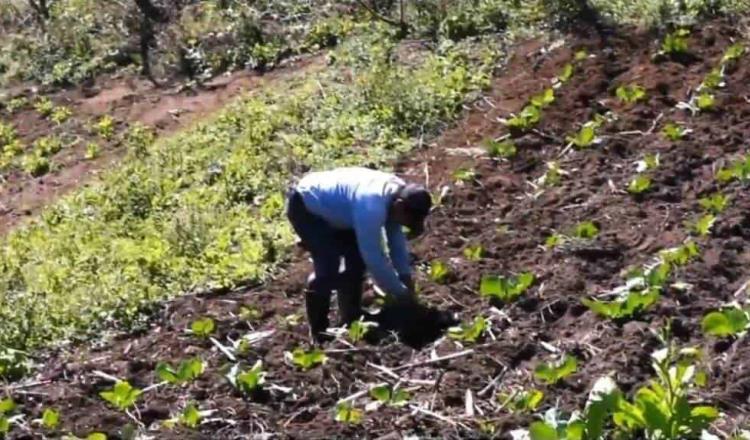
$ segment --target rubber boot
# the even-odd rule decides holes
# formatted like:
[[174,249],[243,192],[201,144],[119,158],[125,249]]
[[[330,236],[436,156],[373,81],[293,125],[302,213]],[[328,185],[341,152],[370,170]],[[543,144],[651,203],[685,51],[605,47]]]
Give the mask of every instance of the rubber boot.
[[323,292],[313,289],[308,288],[305,292],[306,310],[310,334],[311,338],[318,343],[329,341],[332,338],[323,333],[327,330],[329,324],[328,314],[330,307],[330,293]]
[[364,314],[361,307],[362,293],[362,288],[361,283],[357,286],[356,284],[342,287],[337,292],[337,297],[339,317],[339,325],[343,325],[347,326],[360,318]]

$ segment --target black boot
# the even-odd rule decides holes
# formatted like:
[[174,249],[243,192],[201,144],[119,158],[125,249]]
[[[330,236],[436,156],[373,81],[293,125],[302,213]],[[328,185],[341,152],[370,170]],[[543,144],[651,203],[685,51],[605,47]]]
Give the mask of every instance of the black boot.
[[358,289],[356,286],[347,286],[347,288],[342,288],[337,291],[337,296],[339,319],[339,325],[347,326],[360,318],[364,314],[361,307],[362,293],[361,284]]
[[328,313],[330,308],[330,294],[328,294],[308,288],[305,292],[306,310],[311,339],[318,343],[322,343],[331,340],[329,336],[324,334],[329,325]]

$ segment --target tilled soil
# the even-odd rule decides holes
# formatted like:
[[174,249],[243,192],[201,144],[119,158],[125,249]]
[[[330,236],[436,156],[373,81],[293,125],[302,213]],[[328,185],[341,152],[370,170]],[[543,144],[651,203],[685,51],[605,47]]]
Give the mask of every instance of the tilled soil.
[[[431,189],[444,195],[430,219],[427,234],[414,243],[415,263],[422,269],[434,259],[448,263],[452,274],[444,284],[433,283],[422,270],[418,278],[424,303],[458,314],[466,323],[481,315],[492,319],[492,331],[479,342],[463,346],[444,336],[423,347],[411,347],[392,336],[377,344],[332,342],[325,346],[329,361],[305,373],[286,361],[284,352],[308,345],[302,291],[309,265],[300,252],[268,285],[223,295],[183,297],[167,305],[148,332],[114,337],[93,347],[81,347],[48,360],[35,383],[9,390],[30,421],[52,406],[62,413],[61,431],[83,435],[98,430],[118,439],[123,425],[136,421],[155,438],[233,439],[259,433],[288,438],[400,438],[405,435],[478,438],[480,421],[491,421],[499,438],[535,419],[532,415],[514,415],[499,407],[497,395],[518,386],[535,386],[547,394],[540,411],[555,406],[567,411],[582,408],[594,380],[608,373],[629,394],[653,376],[649,355],[661,346],[654,333],[671,318],[674,336],[680,345],[703,347],[710,383],[696,398],[718,405],[725,416],[716,424],[724,433],[748,422],[750,371],[745,360],[750,349],[745,338],[721,341],[703,335],[699,322],[706,313],[731,300],[745,300],[744,284],[750,274],[750,201],[738,182],[722,188],[733,200],[706,237],[693,237],[701,251],[699,258],[674,272],[670,281],[688,283],[687,291],[670,286],[656,305],[633,320],[617,324],[598,317],[581,305],[580,298],[599,295],[623,284],[625,271],[651,261],[659,250],[681,245],[690,233],[686,224],[700,214],[698,199],[718,190],[714,172],[743,151],[748,131],[750,69],[744,59],[726,77],[726,87],[718,93],[718,110],[694,115],[675,108],[720,60],[736,31],[731,24],[712,22],[694,30],[690,38],[692,60],[653,62],[659,43],[650,36],[626,32],[602,44],[598,39],[570,38],[560,47],[544,53],[540,42],[523,43],[483,100],[478,100],[459,124],[396,166],[409,179],[427,181]],[[510,160],[491,159],[480,151],[482,140],[501,137],[508,131],[497,119],[519,110],[530,96],[544,89],[580,48],[591,55],[580,63],[572,79],[557,91],[555,102],[545,109],[537,130],[517,138],[518,155]],[[222,377],[232,364],[212,342],[199,340],[184,330],[202,315],[217,319],[216,340],[227,345],[249,332],[271,331],[240,357],[248,368],[260,359],[268,373],[265,395],[245,399]],[[208,363],[205,375],[185,387],[163,385],[147,390],[130,415],[111,409],[97,394],[113,384],[99,372],[126,380],[142,389],[159,382],[153,372],[158,361],[174,362],[199,355]],[[335,403],[380,382],[398,383],[411,392],[408,406],[365,411],[362,425],[350,426],[333,421]],[[482,274],[506,275],[531,270],[538,280],[517,302],[495,307],[477,293]],[[531,372],[538,363],[552,359],[554,350],[578,357],[578,371],[553,387],[536,383]],[[584,150],[566,149],[565,137],[605,108],[618,116],[599,130],[602,143]],[[580,245],[546,249],[544,240],[553,232],[565,233],[585,219],[592,221],[602,230],[596,238]],[[660,154],[660,166],[652,172],[653,189],[638,198],[624,191],[645,154]],[[213,410],[196,430],[162,428],[161,422],[180,411],[188,401],[195,401],[201,410]],[[614,99],[617,86],[634,82],[646,87],[647,101],[627,106]],[[566,172],[559,185],[538,192],[534,184],[554,159]],[[659,132],[666,121],[681,121],[694,131],[684,139],[673,143]],[[36,425],[16,427],[9,438],[41,438],[43,430]],[[463,249],[481,243],[486,253],[479,262],[466,261]],[[250,321],[238,317],[242,304],[257,307],[262,315]],[[477,172],[474,180],[458,184],[453,171],[463,168]],[[362,392],[353,405],[362,409],[372,400]],[[430,363],[431,358],[452,355],[452,359]],[[420,328],[429,327],[429,321],[414,319]]]

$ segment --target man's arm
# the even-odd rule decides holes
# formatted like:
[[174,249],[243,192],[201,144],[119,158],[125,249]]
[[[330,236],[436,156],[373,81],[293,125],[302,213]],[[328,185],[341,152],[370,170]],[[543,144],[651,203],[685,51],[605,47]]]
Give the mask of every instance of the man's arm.
[[386,217],[385,209],[366,205],[356,209],[353,215],[354,227],[361,256],[374,280],[377,286],[389,294],[397,296],[408,294],[408,288],[402,283],[390,262],[386,257],[381,241],[381,236]]
[[394,222],[388,222],[386,225],[386,234],[388,241],[388,245],[390,252],[390,258],[398,273],[402,277],[411,277],[411,271],[407,241],[402,229],[401,225]]

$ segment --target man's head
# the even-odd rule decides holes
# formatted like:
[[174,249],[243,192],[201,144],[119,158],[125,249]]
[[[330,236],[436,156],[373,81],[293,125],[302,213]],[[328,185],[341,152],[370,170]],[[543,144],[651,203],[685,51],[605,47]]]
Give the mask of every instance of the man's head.
[[391,219],[400,224],[409,228],[411,237],[415,237],[421,235],[424,230],[424,222],[426,217],[429,213],[432,206],[432,201],[430,193],[422,186],[417,184],[407,184],[398,192],[391,206],[390,213]]

